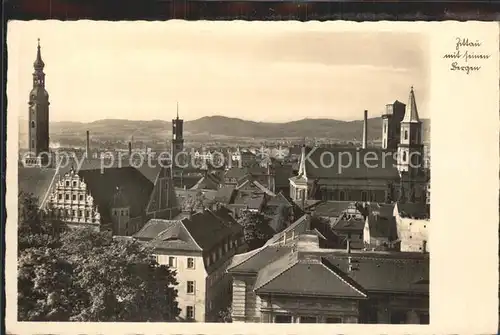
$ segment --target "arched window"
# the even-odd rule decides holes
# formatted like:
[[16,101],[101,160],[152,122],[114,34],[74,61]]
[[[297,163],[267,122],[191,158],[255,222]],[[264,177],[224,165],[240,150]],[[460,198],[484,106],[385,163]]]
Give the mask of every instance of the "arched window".
[[31,128],[35,128],[35,121],[31,121]]
[[407,140],[408,138],[408,130],[405,130],[404,133],[404,139]]
[[402,157],[403,162],[406,162],[407,158],[407,155],[405,150],[403,153],[403,159]]

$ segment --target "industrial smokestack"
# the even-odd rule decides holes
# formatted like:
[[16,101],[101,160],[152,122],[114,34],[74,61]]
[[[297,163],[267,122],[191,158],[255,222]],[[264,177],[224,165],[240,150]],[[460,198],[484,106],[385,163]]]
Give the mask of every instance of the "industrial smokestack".
[[367,128],[368,127],[367,122],[368,116],[368,112],[366,109],[364,112],[363,130],[363,137],[362,148],[365,149],[367,148]]
[[91,155],[90,150],[90,138],[89,131],[86,131],[86,158],[88,159],[92,158],[89,156]]
[[128,153],[130,157],[132,153],[132,144],[130,140],[128,143]]

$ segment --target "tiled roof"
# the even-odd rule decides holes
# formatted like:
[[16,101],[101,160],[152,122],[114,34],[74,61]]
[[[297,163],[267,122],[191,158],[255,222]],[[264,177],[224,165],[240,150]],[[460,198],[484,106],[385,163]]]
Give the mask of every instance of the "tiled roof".
[[288,254],[292,250],[292,246],[269,245],[271,246],[265,246],[259,249],[243,254],[248,257],[242,257],[242,255],[236,255],[231,264],[228,268],[228,271],[233,272],[256,273],[262,268],[268,264]]
[[407,292],[428,294],[429,290],[429,261],[428,254],[418,254],[402,252],[384,253],[379,254],[367,252],[351,253],[351,264],[353,264],[353,270],[349,271],[348,255],[345,253],[334,253],[324,258],[334,266],[338,268],[350,278],[355,281],[367,291],[378,292],[382,291],[391,292]]
[[257,275],[256,288],[257,292],[305,294],[316,294],[343,296],[351,296],[363,297],[363,295],[377,292],[396,293],[429,294],[429,259],[428,254],[403,252],[372,252],[353,250],[349,254],[344,250],[319,249],[302,252],[302,259],[307,260],[295,263],[292,257],[292,246],[267,245],[248,253],[235,256],[228,270],[231,273],[245,273]]
[[39,205],[41,205],[47,193],[52,182],[56,175],[56,169],[45,169],[25,167],[18,167],[18,189],[19,193],[23,193],[30,194],[38,199]]
[[363,231],[365,223],[365,220],[355,219],[340,219],[333,225],[332,230],[340,232],[350,232],[357,231],[361,233]]
[[204,189],[217,190],[219,186],[220,182],[220,181],[217,180],[217,177],[211,174],[207,174],[206,176],[201,177],[198,181],[191,189]]
[[193,214],[191,217],[182,221],[184,225],[197,243],[203,250],[209,250],[216,245],[234,233],[232,228],[227,225],[225,221],[220,219],[209,210],[205,210],[205,211]]
[[152,219],[133,237],[143,240],[151,240],[154,246],[165,249],[172,249],[179,248],[183,250],[209,250],[216,245],[230,236],[242,233],[243,228],[235,221],[229,218],[227,212],[222,209],[214,212],[207,210],[176,220],[170,220]]
[[330,218],[339,217],[342,213],[342,212],[348,208],[354,202],[350,201],[323,201],[308,207],[308,209],[314,211],[314,215],[325,217],[332,217]]
[[217,190],[217,191],[214,197],[214,201],[215,200],[222,203],[229,203],[233,194],[234,190],[235,192],[235,187],[233,186],[225,186]]
[[168,215],[171,217],[176,216],[179,210],[179,206],[176,195],[175,190],[171,177],[170,168],[162,168],[157,175],[154,183],[154,187],[149,200],[146,210],[147,213],[169,211]]
[[280,192],[273,197],[269,197],[266,203],[266,206],[273,207],[278,207],[282,205],[289,207],[292,207],[293,205],[291,201],[289,200]]
[[180,220],[173,220],[151,219],[141,230],[134,235],[134,237],[148,244],[148,245],[158,249],[169,250],[177,250],[198,251],[202,250],[191,236]]
[[79,177],[83,179],[87,185],[88,189],[92,195],[102,217],[105,221],[109,220],[111,207],[111,202],[118,186],[120,188],[123,197],[130,206],[130,218],[137,217],[144,214],[147,205],[154,185],[136,169],[132,167],[124,167],[122,168],[113,168],[102,170],[82,170],[78,171]]
[[384,150],[377,148],[360,149],[358,148],[323,148],[319,147],[309,148],[306,148],[306,156],[310,158],[306,160],[305,165],[307,177],[311,179],[333,179],[337,178],[346,179],[399,179],[399,173],[397,169],[397,161],[394,154],[387,155]]
[[294,234],[297,235],[301,233],[305,233],[307,231],[311,230],[311,217],[307,214],[302,216],[281,232],[276,233],[272,238],[267,241],[265,245],[270,245],[278,242],[282,240],[284,235],[288,235],[289,232],[294,231]]
[[428,207],[426,204],[414,203],[399,203],[399,202],[396,204],[398,212],[401,217],[407,218],[424,219],[429,218],[429,212]]
[[365,294],[351,285],[329,267],[329,263],[318,261],[299,261],[298,257],[298,253],[292,253],[279,259],[263,268],[258,274],[254,288],[257,293],[282,293],[298,295],[323,296],[330,296],[356,298],[362,299],[367,298]]

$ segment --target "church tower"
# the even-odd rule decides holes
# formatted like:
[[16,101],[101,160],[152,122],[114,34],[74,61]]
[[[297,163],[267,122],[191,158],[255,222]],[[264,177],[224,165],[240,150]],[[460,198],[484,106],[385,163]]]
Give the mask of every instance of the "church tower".
[[398,147],[398,170],[410,177],[415,176],[421,170],[423,161],[422,123],[419,118],[417,108],[413,87],[411,87],[408,104],[405,113],[403,120],[401,121],[400,140]]
[[172,163],[173,167],[182,167],[186,159],[185,154],[178,154],[183,152],[184,148],[183,127],[183,120],[179,118],[178,103],[177,106],[177,118],[172,120],[172,138],[171,155]]
[[401,122],[404,117],[406,105],[396,100],[394,103],[386,105],[386,109],[385,114],[382,115],[382,149],[390,151],[396,151],[400,142],[400,138]]
[[45,65],[42,59],[41,54],[40,40],[38,39],[37,53],[35,63],[34,61],[33,86],[29,96],[29,150],[32,155],[34,160],[33,163],[45,166],[49,161],[49,95],[45,88],[45,74],[43,70]]

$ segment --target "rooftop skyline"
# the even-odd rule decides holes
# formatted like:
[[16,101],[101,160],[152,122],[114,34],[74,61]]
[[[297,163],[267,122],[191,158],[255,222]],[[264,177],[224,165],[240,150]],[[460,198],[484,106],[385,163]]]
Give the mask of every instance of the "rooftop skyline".
[[414,86],[420,118],[429,118],[428,103],[427,49],[425,35],[407,32],[339,31],[326,24],[322,29],[293,29],[286,25],[277,23],[262,24],[240,23],[231,25],[229,30],[224,22],[183,22],[179,21],[160,23],[136,22],[132,24],[82,21],[76,22],[38,21],[29,23],[17,22],[8,26],[8,110],[16,112],[22,118],[27,117],[27,101],[32,82],[33,63],[36,57],[37,38],[40,38],[42,57],[45,64],[46,88],[50,96],[50,120],[90,122],[101,119],[168,120],[175,117],[178,103],[180,117],[188,121],[212,114],[266,122],[284,122],[307,118],[324,118],[344,120],[362,119],[363,110],[368,109],[370,118],[380,116],[384,110],[384,106],[397,100],[407,104],[410,87]]

